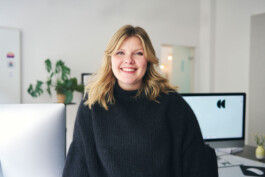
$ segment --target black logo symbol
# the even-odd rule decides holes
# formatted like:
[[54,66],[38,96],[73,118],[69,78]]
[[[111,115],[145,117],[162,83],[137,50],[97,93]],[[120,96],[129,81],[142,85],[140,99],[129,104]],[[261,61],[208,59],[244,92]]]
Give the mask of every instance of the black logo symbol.
[[225,100],[218,100],[217,105],[217,107],[221,109],[222,107],[225,108]]

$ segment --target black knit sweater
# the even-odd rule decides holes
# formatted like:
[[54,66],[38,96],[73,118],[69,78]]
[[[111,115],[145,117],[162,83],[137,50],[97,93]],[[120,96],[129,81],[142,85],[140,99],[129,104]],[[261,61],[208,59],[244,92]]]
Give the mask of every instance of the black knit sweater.
[[159,103],[149,100],[143,96],[138,97],[137,99],[133,97],[137,91],[124,91],[117,84],[114,89],[114,95],[117,102],[113,105],[109,105],[109,110],[107,111],[96,103],[91,109],[84,105],[84,99],[80,105],[77,114],[74,132],[73,141],[68,152],[67,158],[64,170],[63,177],[194,177],[209,176],[213,177],[217,176],[216,156],[213,150],[205,146],[202,137],[198,123],[192,111],[188,105],[175,91],[168,94],[161,94],[158,99]]

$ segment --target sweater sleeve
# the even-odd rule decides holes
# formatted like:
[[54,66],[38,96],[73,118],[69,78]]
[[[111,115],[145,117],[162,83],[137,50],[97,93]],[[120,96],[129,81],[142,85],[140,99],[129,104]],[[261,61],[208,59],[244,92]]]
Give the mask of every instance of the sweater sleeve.
[[[192,177],[216,177],[218,176],[216,156],[214,150],[204,144],[200,128],[197,120],[192,110],[186,102],[177,94],[175,94],[175,99],[171,101],[169,108],[169,116],[171,123],[170,123],[172,131],[173,145],[173,166],[175,166],[175,176]],[[177,168],[176,166],[181,167]]]
[[82,101],[79,106],[77,113],[74,130],[73,139],[69,149],[68,152],[65,164],[63,173],[63,177],[89,177],[88,170],[86,165],[85,152],[83,145],[84,144],[82,140],[83,140],[82,127],[80,126],[84,125],[83,123],[83,119],[87,117],[86,111],[85,108],[83,101]]

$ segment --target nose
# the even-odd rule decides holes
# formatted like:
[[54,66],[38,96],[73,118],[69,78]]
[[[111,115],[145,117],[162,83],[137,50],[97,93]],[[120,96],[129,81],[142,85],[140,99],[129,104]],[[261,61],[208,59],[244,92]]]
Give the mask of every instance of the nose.
[[134,64],[134,62],[133,55],[131,54],[127,54],[125,57],[124,62],[127,64]]

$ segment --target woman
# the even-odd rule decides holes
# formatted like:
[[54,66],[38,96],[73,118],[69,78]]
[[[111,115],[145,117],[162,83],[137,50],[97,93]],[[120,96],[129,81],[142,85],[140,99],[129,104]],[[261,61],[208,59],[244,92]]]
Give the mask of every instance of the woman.
[[103,60],[103,64],[94,82],[87,86],[85,99],[80,103],[76,119],[73,141],[70,147],[67,158],[63,175],[65,177],[184,177],[217,176],[217,172],[216,157],[214,151],[204,145],[202,137],[198,123],[191,109],[165,78],[160,75],[156,70],[158,62],[154,49],[148,36],[144,29],[127,25],[120,28],[112,37],[107,47]]

